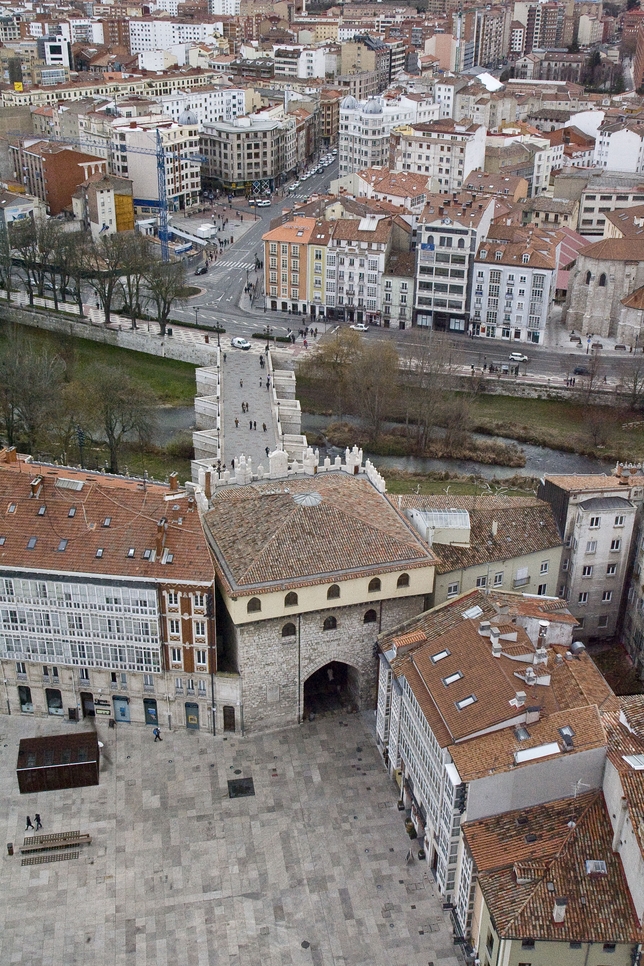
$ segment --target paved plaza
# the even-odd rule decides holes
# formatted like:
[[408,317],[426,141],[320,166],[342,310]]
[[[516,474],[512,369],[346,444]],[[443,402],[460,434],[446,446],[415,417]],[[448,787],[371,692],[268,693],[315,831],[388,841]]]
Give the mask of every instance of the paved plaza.
[[[410,843],[396,805],[396,792],[383,767],[369,729],[370,717],[337,714],[266,736],[217,738],[205,733],[164,732],[162,744],[154,742],[151,728],[122,724],[112,731],[99,722],[99,738],[104,744],[100,786],[20,796],[15,771],[19,738],[87,728],[88,723],[0,716],[1,819],[3,834],[0,964],[32,966],[98,966],[132,964],[163,966],[308,966],[453,966],[463,962],[424,862],[405,863]],[[92,835],[92,844],[78,849],[78,858],[23,866],[18,851],[9,857],[4,842],[23,843],[26,814],[41,814],[45,833],[78,830]],[[254,796],[230,798],[228,781],[253,778]]]

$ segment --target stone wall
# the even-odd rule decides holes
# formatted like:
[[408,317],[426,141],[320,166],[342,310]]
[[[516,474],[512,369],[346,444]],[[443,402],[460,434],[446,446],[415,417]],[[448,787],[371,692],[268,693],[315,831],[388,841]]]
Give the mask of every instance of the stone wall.
[[103,324],[95,325],[84,319],[75,319],[71,317],[42,310],[9,306],[0,302],[0,319],[14,323],[85,339],[96,342],[201,366],[217,366],[217,346],[176,340],[172,336],[160,337],[157,324],[151,322],[149,333],[146,323],[141,323],[137,330],[128,329],[106,328]]
[[[592,334],[597,337],[613,338],[620,342],[625,336],[621,322],[622,308],[621,300],[644,284],[644,263],[633,261],[603,260],[580,255],[571,274],[564,313],[565,324],[569,330],[579,332],[584,336]],[[590,281],[585,282],[590,272]],[[632,335],[628,326],[629,330],[626,334]]]
[[[234,627],[240,672],[243,685],[243,715],[245,732],[280,728],[297,724],[303,715],[305,681],[316,671],[333,661],[343,662],[359,673],[359,710],[376,709],[377,661],[374,651],[377,635],[423,612],[424,596],[378,601],[371,600],[355,606],[330,608],[316,612],[251,623]],[[329,615],[337,618],[337,630],[323,631],[323,622]],[[364,614],[374,608],[379,616],[378,622],[364,624]],[[293,622],[297,632],[295,636],[282,637],[282,626]]]

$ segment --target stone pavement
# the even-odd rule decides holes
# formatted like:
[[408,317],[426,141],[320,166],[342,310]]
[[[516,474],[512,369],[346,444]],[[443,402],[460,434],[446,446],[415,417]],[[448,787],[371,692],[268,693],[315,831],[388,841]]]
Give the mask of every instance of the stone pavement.
[[[230,344],[230,338],[221,341],[223,434],[222,445],[223,462],[231,470],[231,459],[238,460],[241,455],[251,458],[254,470],[261,464],[268,471],[268,461],[265,449],[267,445],[272,453],[277,447],[277,427],[271,405],[272,392],[266,390],[267,366],[261,368],[259,363],[260,355],[266,360],[265,341],[251,340],[252,346],[250,350],[233,349]],[[242,402],[248,403],[248,414],[242,413]],[[257,430],[250,430],[249,423],[251,419],[257,424]],[[263,424],[267,425],[267,431],[263,432]],[[240,422],[236,428],[235,417]],[[227,358],[223,362],[224,352]]]
[[[91,728],[93,718],[77,725],[57,718],[0,717],[0,826],[3,832],[0,922],[0,963],[33,966],[296,966],[453,966],[464,963],[424,861],[405,864],[410,842],[404,830],[404,814],[395,809],[397,791],[387,776],[364,717],[338,714],[293,729],[253,738],[213,737],[202,732],[162,732],[163,743],[154,743],[151,727],[121,724],[111,731],[99,721],[99,737],[104,743],[100,786],[20,796],[15,771],[19,738]],[[41,814],[45,833],[77,829],[93,838],[75,859],[22,867],[19,853],[8,857],[4,842],[23,843],[25,815]],[[228,782],[238,778],[253,778],[255,796],[229,799]]]

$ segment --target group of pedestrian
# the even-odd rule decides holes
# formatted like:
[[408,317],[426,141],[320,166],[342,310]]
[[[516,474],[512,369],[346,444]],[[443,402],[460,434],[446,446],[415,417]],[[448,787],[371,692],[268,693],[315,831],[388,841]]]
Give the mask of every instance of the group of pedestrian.
[[257,429],[257,426],[256,421],[250,420],[249,421],[249,428],[251,431]]
[[576,382],[576,380],[574,377],[570,377],[566,379],[566,386],[570,387],[574,387]]
[[40,814],[36,813],[34,817],[36,823],[35,828],[29,815],[26,816],[26,825],[25,832],[30,829],[33,831],[37,831],[43,827],[42,824]]

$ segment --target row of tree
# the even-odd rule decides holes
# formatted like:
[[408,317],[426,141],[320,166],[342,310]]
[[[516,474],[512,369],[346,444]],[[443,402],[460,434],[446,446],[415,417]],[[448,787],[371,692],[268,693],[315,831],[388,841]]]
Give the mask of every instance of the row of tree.
[[78,451],[82,463],[84,446],[105,446],[108,452],[110,473],[118,473],[120,456],[126,441],[136,439],[142,444],[148,443],[154,430],[158,400],[148,388],[135,382],[121,369],[100,364],[89,367],[78,378],[62,355],[34,347],[32,341],[15,336],[0,343],[0,419],[5,443],[34,455],[42,452],[55,453],[71,460],[71,453]]
[[67,231],[59,221],[27,219],[10,224],[8,231],[0,231],[0,284],[9,293],[14,290],[17,279],[21,279],[32,306],[36,297],[52,297],[57,309],[60,302],[73,301],[82,309],[84,285],[91,288],[108,324],[112,313],[116,311],[128,316],[134,329],[137,320],[152,310],[164,336],[173,305],[184,300],[186,292],[186,272],[183,262],[164,263],[157,257],[149,240],[136,232],[125,232],[101,236],[95,241],[88,232]]

